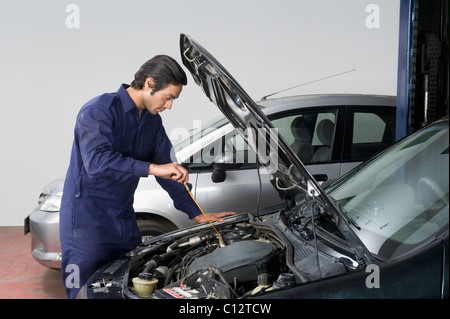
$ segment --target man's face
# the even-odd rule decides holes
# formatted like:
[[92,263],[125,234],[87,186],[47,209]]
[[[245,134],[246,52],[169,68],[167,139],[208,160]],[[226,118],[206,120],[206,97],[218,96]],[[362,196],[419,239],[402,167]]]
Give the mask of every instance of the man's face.
[[151,94],[153,90],[153,81],[147,81],[143,98],[143,104],[145,108],[150,113],[154,115],[158,114],[166,109],[171,109],[174,100],[178,98],[182,90],[182,85],[174,85],[170,84],[166,87],[156,92],[152,96]]

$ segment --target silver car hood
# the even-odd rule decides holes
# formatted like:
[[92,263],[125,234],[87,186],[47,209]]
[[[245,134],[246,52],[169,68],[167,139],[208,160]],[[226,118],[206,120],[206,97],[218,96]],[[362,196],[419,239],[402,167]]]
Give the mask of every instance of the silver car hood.
[[190,72],[194,80],[203,90],[206,95],[223,113],[246,141],[259,158],[259,162],[266,168],[271,177],[271,182],[280,194],[281,198],[294,205],[296,197],[300,194],[308,196],[318,204],[320,208],[327,211],[333,218],[353,248],[357,247],[357,255],[366,262],[373,263],[373,258],[349,226],[348,216],[340,214],[335,202],[325,193],[309,171],[284,140],[270,121],[263,113],[258,106],[241,87],[238,83],[218,61],[205,49],[188,35],[180,34],[180,52],[183,63]]

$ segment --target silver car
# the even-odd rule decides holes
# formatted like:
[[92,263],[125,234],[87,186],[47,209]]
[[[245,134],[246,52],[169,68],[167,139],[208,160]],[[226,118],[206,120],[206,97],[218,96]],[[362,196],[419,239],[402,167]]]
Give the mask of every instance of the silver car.
[[[258,105],[278,130],[281,136],[291,147],[321,185],[325,187],[373,155],[394,143],[395,131],[395,96],[355,95],[306,95],[261,100]],[[178,162],[182,163],[189,171],[193,195],[204,211],[209,213],[224,211],[244,212],[254,209],[256,202],[261,208],[284,202],[270,182],[270,176],[264,168],[260,168],[261,191],[257,172],[258,162],[265,162],[247,147],[247,143],[224,116],[201,128],[174,145]],[[38,263],[51,268],[60,268],[61,254],[59,235],[59,210],[64,180],[57,180],[46,186],[39,198],[38,205],[25,220],[25,234],[31,231],[32,239],[31,250],[34,258]],[[188,219],[187,215],[176,209],[167,193],[161,188],[154,178],[142,178],[135,193],[134,207],[140,228],[143,236],[154,236],[173,230],[192,225],[193,221]]]

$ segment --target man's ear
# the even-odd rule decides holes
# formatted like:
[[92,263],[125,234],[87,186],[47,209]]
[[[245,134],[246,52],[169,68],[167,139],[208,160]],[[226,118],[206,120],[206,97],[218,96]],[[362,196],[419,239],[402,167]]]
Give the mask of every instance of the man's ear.
[[149,88],[153,91],[155,83],[154,82],[152,78],[150,77],[149,76],[146,80],[146,82],[145,82],[147,87]]

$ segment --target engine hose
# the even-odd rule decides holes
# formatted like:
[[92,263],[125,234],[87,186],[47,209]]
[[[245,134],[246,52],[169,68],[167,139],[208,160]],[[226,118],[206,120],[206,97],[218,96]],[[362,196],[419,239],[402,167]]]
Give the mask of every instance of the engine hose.
[[248,213],[249,217],[249,223],[253,225],[261,227],[266,228],[274,232],[277,236],[281,238],[284,243],[286,247],[286,263],[289,268],[292,272],[297,278],[301,282],[307,282],[310,280],[306,276],[297,269],[294,263],[294,250],[292,245],[289,241],[280,230],[274,227],[271,227],[261,222],[256,221],[251,213]]
[[159,255],[156,255],[151,258],[148,262],[146,266],[143,271],[138,275],[141,276],[141,274],[146,274],[150,273],[156,268],[160,266],[162,262],[172,255],[172,251]]
[[[164,286],[167,286],[172,283],[171,282],[172,278],[177,270],[181,267],[181,264],[179,263],[175,265],[169,270],[169,271],[166,277],[164,282]],[[173,280],[176,281],[176,278]]]

